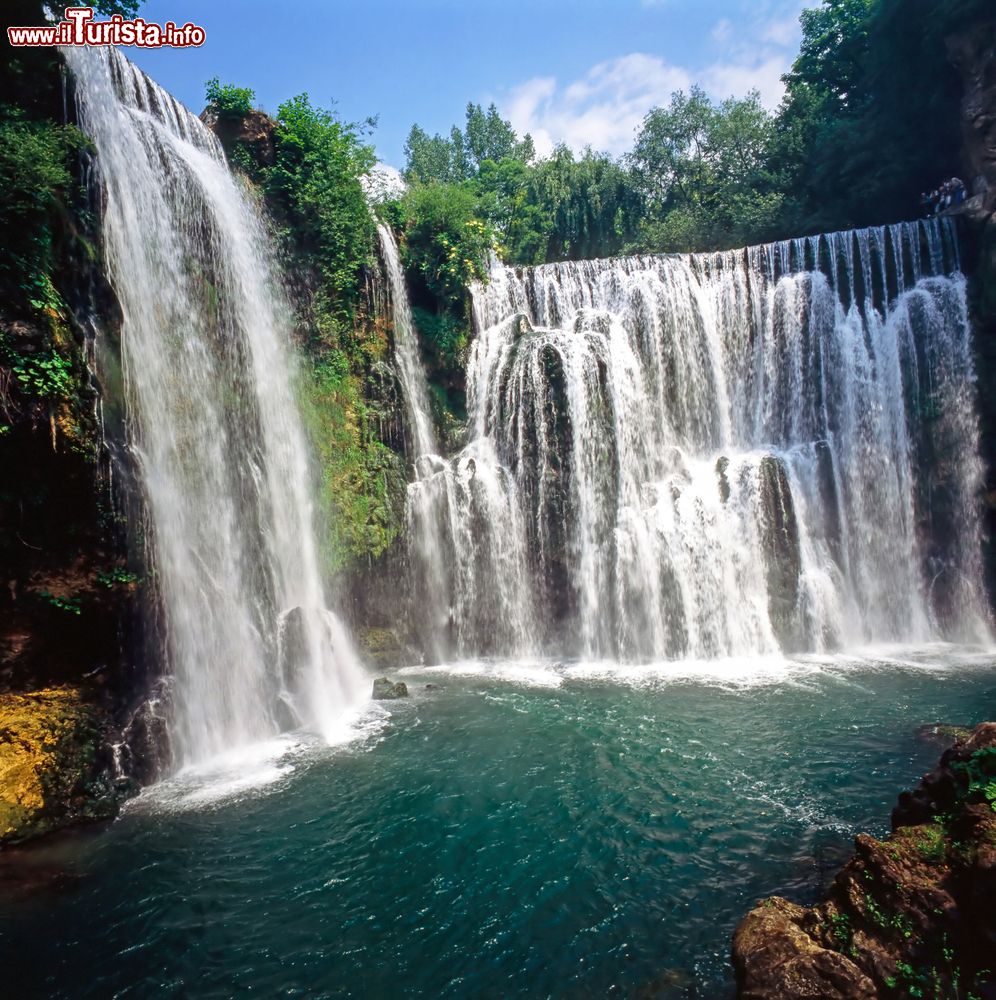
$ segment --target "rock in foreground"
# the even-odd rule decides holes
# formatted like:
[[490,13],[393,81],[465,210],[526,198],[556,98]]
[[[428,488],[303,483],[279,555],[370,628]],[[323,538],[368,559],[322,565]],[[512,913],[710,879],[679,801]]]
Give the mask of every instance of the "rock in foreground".
[[386,677],[382,677],[374,680],[372,694],[372,698],[376,700],[394,700],[408,697],[408,692],[407,685],[403,682],[392,682]]
[[0,844],[24,840],[76,822],[111,817],[116,812],[116,799],[97,762],[97,749],[103,736],[98,710],[84,702],[76,688],[60,687],[24,694],[0,694]]
[[984,723],[943,755],[938,769],[925,776],[915,791],[903,794],[892,816],[893,833],[883,841],[859,834],[854,856],[838,875],[826,901],[809,909],[776,897],[762,901],[742,920],[733,937],[733,957],[741,1000],[792,1000],[799,997],[826,1000],[880,1000],[903,997],[996,998],[996,910],[991,903],[996,897],[996,723]]

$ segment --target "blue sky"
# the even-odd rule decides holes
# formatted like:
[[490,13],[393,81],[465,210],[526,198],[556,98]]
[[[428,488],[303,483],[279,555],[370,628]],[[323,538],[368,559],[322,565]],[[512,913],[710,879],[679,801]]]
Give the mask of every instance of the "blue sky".
[[803,6],[816,6],[816,0],[609,0],[315,0],[304,4],[278,0],[147,0],[140,13],[148,21],[194,22],[206,28],[206,43],[198,50],[129,50],[137,63],[196,112],[203,107],[204,82],[211,77],[254,88],[259,105],[272,113],[284,98],[306,91],[318,105],[335,101],[338,112],[352,121],[376,115],[380,122],[372,138],[383,161],[398,168],[404,165],[403,144],[413,121],[430,131],[445,131],[462,119],[466,101],[494,102],[521,132],[531,131],[541,154],[561,140],[579,150],[586,145],[618,155],[630,148],[636,127],[649,108],[667,101],[671,91],[698,82],[717,98],[739,95],[756,86],[771,108],[781,95],[780,75],[790,64],[799,44],[798,13]]

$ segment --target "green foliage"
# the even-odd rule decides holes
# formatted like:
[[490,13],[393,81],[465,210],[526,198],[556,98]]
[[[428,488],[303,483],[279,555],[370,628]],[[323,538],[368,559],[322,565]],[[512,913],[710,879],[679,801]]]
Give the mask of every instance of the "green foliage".
[[781,226],[800,232],[880,223],[910,216],[920,195],[957,171],[959,162],[959,80],[945,50],[944,37],[968,15],[985,11],[985,4],[977,1],[939,5],[928,0],[827,0],[818,8],[802,12],[803,39],[800,53],[786,79],[787,93],[779,114],[769,165],[788,201]]
[[865,893],[865,899],[866,911],[873,922],[883,929],[890,929],[898,933],[902,938],[909,939],[913,932],[911,921],[901,913],[887,913],[880,908],[871,893]]
[[68,360],[54,351],[46,354],[21,356],[13,366],[14,375],[24,393],[41,399],[68,398],[73,390],[72,365]]
[[952,770],[961,776],[966,785],[964,794],[969,801],[985,801],[996,813],[996,747],[988,747],[974,752],[966,762],[952,764]]
[[354,372],[354,366],[343,352],[332,350],[320,356],[307,374],[304,387],[304,410],[320,461],[321,475],[320,501],[326,522],[322,535],[325,563],[330,572],[342,569],[350,560],[382,555],[401,531],[402,519],[400,500],[404,493],[404,473],[401,459],[376,437],[377,414],[363,397],[361,381]]
[[767,170],[767,156],[774,132],[774,119],[763,109],[756,91],[743,98],[713,103],[701,88],[692,87],[689,93],[675,92],[668,106],[655,108],[646,116],[630,159],[637,183],[647,202],[641,246],[656,251],[713,249],[765,238],[772,233],[783,200]]
[[403,175],[409,182],[426,183],[453,183],[470,179],[477,175],[485,163],[513,159],[522,163],[529,163],[535,155],[533,141],[528,134],[520,140],[507,120],[503,119],[493,102],[485,112],[480,104],[468,103],[464,131],[457,126],[452,127],[449,137],[438,135],[430,136],[416,124],[411,128],[405,147],[407,165]]
[[41,311],[57,309],[62,305],[50,277],[54,264],[54,242],[65,200],[75,194],[69,164],[71,156],[86,143],[77,128],[48,121],[29,121],[20,109],[0,104],[0,189],[4,192],[0,204],[0,241],[5,251],[0,257],[0,286],[10,289],[8,304],[20,309]]
[[255,93],[252,89],[239,87],[231,84],[221,84],[218,77],[214,77],[205,84],[206,90],[206,100],[209,107],[219,115],[227,115],[236,116],[246,114],[252,110],[255,100]]
[[946,852],[945,832],[941,824],[925,824],[913,829],[914,841],[918,851],[923,859],[931,863],[938,864],[944,860]]
[[423,342],[438,360],[440,367],[449,370],[460,370],[466,359],[466,352],[469,340],[468,324],[450,313],[433,314],[416,306],[413,310],[413,319]]
[[351,321],[360,286],[359,273],[371,260],[374,230],[360,178],[369,173],[375,162],[374,150],[362,139],[364,127],[342,121],[333,111],[313,107],[308,96],[303,94],[279,105],[276,135],[276,163],[267,171],[264,183],[266,193],[293,234],[297,256],[303,256],[321,277],[326,294],[333,303],[336,319],[347,326]]
[[498,248],[498,235],[494,226],[480,218],[478,199],[471,183],[466,182],[458,184],[415,185],[408,190],[403,199],[408,220],[405,262],[420,275],[428,289],[445,308],[457,309],[462,301],[466,285],[472,281],[486,279],[488,253]]
[[[636,238],[644,208],[644,200],[630,171],[607,156],[587,150],[578,160],[567,147],[559,146],[549,158],[538,162],[523,180],[520,195],[507,198],[508,209],[504,232],[509,258],[517,263],[529,264],[561,259],[580,259],[618,254],[628,248]],[[483,170],[478,179],[479,186],[489,178]]]
[[81,602],[79,598],[67,597],[61,597],[54,595],[47,591],[38,591],[38,597],[53,607],[71,614],[79,616],[82,612]]
[[832,915],[831,920],[832,930],[833,936],[837,944],[846,951],[850,948],[853,934],[850,918],[847,914],[837,912]]
[[139,582],[141,578],[136,574],[119,567],[106,571],[97,572],[97,579],[100,584],[108,589],[112,589],[118,586],[130,586]]

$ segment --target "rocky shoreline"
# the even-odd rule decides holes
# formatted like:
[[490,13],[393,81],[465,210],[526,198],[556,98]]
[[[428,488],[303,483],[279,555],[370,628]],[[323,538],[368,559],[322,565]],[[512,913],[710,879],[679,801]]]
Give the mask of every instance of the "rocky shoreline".
[[861,833],[855,840],[855,854],[839,873],[824,902],[807,908],[776,896],[762,901],[747,914],[734,933],[732,954],[740,1000],[792,1000],[797,997],[830,1000],[882,1000],[905,997],[987,1000],[996,996],[996,854],[996,722],[983,723],[945,752],[937,768],[925,776],[914,791],[903,793],[892,813],[892,834],[882,841]]

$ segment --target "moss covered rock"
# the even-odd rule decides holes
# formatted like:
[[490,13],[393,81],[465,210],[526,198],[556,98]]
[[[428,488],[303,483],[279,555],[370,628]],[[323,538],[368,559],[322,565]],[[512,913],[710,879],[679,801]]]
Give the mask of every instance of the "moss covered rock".
[[57,687],[24,694],[0,694],[0,844],[24,840],[76,822],[112,817],[116,811],[116,801],[109,783],[101,774],[98,755],[103,726],[101,711],[84,701],[79,690],[71,687]]

